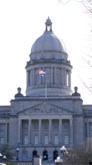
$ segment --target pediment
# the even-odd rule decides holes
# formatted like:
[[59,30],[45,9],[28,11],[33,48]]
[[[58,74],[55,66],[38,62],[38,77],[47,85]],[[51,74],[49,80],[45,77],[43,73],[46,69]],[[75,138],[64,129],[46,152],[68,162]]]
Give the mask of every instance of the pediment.
[[20,114],[20,113],[28,115],[33,114],[71,114],[71,111],[55,105],[54,104],[46,103],[40,103],[42,104],[38,104],[34,106],[24,110],[18,113]]

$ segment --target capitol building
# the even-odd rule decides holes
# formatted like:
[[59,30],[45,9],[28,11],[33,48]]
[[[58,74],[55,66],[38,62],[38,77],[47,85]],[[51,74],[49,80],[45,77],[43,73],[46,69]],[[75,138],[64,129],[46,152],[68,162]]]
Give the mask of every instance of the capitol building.
[[16,156],[16,148],[19,147],[19,160],[32,160],[35,154],[41,155],[43,159],[48,160],[55,160],[57,156],[61,154],[60,148],[63,146],[68,147],[78,146],[84,143],[87,138],[92,138],[92,105],[83,105],[83,101],[76,85],[73,90],[71,88],[71,84],[72,68],[71,61],[68,60],[68,54],[65,46],[63,42],[54,34],[53,30],[52,23],[49,17],[48,17],[45,23],[45,29],[42,35],[33,43],[29,57],[29,60],[26,64],[26,92],[25,97],[21,92],[21,87],[18,87],[17,92],[14,96],[14,99],[11,98],[10,105],[0,106],[0,149],[4,143],[5,144],[9,143],[12,151]]

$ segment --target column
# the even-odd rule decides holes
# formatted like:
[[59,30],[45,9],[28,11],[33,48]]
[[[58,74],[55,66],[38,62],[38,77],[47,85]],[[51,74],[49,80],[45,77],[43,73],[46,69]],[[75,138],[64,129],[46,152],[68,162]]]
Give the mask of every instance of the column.
[[19,120],[18,123],[18,143],[21,143],[21,130],[22,132],[21,127],[21,120]]
[[28,129],[28,143],[31,143],[31,119],[29,120]]
[[6,122],[5,127],[5,143],[7,143],[8,135],[8,124]]
[[52,119],[49,119],[49,144],[51,144],[52,138],[51,136],[52,132]]
[[56,68],[54,68],[54,83],[55,85],[57,81],[56,80]]
[[65,68],[62,68],[62,85],[64,85],[65,87],[66,83],[66,72]]
[[34,85],[33,84],[32,79],[32,68],[30,71],[30,86]]
[[59,144],[62,144],[62,137],[63,139],[62,134],[62,119],[59,119]]
[[73,146],[73,120],[71,119],[69,120],[70,126],[70,146]]
[[61,73],[62,72],[61,74],[63,75],[61,77],[62,85],[64,85],[64,69],[62,67]]
[[[42,82],[42,77],[40,73],[39,75],[39,83],[41,86]],[[41,71],[41,68],[38,70]]]
[[71,87],[71,71],[69,71],[69,90]]
[[32,83],[34,87],[34,68],[32,71],[32,77],[33,83]]
[[39,144],[41,144],[41,119],[39,119]]
[[89,122],[87,122],[87,138],[89,138]]
[[50,84],[53,84],[53,67],[51,67],[51,80]]
[[64,69],[64,84],[66,87],[66,69]]

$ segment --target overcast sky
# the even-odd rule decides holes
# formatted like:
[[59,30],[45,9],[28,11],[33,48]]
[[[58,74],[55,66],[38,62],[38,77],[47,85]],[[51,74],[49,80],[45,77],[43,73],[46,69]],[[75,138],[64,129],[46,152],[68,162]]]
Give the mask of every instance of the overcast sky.
[[83,85],[80,78],[87,80],[91,75],[90,70],[84,61],[85,55],[89,51],[88,47],[89,39],[89,35],[91,38],[91,32],[90,19],[88,15],[84,11],[83,6],[79,3],[77,3],[73,0],[65,6],[57,1],[59,0],[0,0],[0,105],[6,105],[10,104],[10,100],[14,98],[14,96],[17,92],[17,87],[22,87],[22,92],[25,96],[26,86],[26,71],[25,69],[26,63],[29,59],[29,55],[31,50],[32,45],[37,38],[42,35],[45,29],[45,22],[48,16],[49,16],[53,24],[52,27],[54,34],[63,40],[66,46],[67,52],[69,56],[69,60],[70,60],[73,67],[72,74],[72,91],[74,86],[78,86],[78,92],[81,93],[81,96],[85,104],[91,103],[91,93],[89,93]]

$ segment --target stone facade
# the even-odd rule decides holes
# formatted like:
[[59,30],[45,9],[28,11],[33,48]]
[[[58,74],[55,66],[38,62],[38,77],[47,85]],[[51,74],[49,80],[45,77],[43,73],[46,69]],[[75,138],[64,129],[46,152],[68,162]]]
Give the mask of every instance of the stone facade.
[[26,68],[27,76],[27,80],[26,95],[21,94],[21,88],[18,88],[18,93],[14,96],[16,97],[10,101],[10,106],[0,106],[0,148],[5,143],[9,143],[11,147],[11,151],[16,155],[16,148],[19,147],[19,160],[32,160],[34,155],[38,154],[41,155],[44,160],[54,160],[60,153],[60,149],[64,144],[66,147],[70,147],[83,144],[86,139],[92,137],[92,105],[83,105],[83,100],[82,102],[81,96],[78,92],[76,86],[74,92],[72,92],[71,87],[71,73],[72,67],[68,58],[65,47],[54,34],[52,30],[52,21],[48,18],[45,23],[46,29],[43,35],[36,40],[32,47],[30,55],[30,59],[27,63]]

